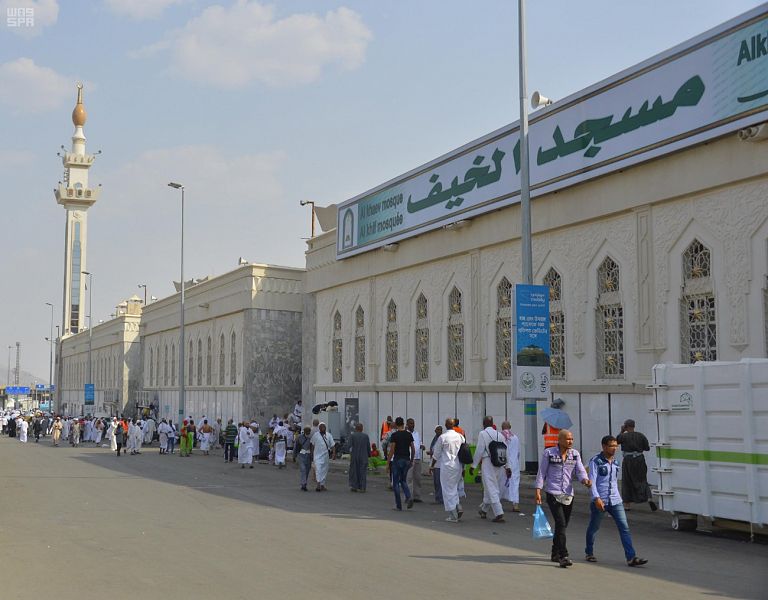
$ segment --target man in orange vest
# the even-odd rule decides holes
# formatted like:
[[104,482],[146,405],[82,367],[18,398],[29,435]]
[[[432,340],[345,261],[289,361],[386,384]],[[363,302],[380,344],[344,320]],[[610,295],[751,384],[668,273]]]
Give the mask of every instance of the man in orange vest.
[[[553,426],[545,420],[542,430],[544,445],[545,449],[557,446],[559,433],[561,429]],[[566,403],[560,398],[555,398],[551,404],[551,408],[561,410]]]

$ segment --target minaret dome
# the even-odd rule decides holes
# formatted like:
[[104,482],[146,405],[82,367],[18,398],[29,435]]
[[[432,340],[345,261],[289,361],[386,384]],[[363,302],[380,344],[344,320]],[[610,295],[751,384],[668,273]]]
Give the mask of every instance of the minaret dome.
[[72,113],[72,120],[75,127],[81,127],[85,125],[87,118],[87,114],[83,104],[83,84],[78,82],[77,87],[78,91],[77,98],[77,103]]

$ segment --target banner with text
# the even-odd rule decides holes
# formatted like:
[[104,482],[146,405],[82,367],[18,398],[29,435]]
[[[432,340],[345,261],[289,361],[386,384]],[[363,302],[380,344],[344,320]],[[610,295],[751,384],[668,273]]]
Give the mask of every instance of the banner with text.
[[[768,119],[768,10],[765,5],[533,114],[529,132],[531,197],[541,195],[721,136]],[[518,202],[520,186],[519,123],[513,123],[340,205],[337,216],[337,258],[344,258]]]
[[548,398],[550,391],[550,349],[549,286],[517,284],[515,289],[516,341],[515,345],[516,365],[516,397],[521,398]]

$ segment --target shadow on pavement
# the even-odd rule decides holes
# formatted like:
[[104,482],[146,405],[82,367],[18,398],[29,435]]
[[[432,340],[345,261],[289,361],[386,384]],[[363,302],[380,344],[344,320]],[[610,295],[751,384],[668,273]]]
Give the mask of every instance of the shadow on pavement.
[[[117,477],[141,477],[209,494],[293,513],[323,515],[333,519],[362,522],[383,521],[437,530],[457,538],[457,550],[467,538],[498,545],[500,554],[417,555],[412,558],[466,562],[531,565],[559,570],[558,566],[549,561],[550,543],[531,540],[533,497],[531,478],[524,476],[520,492],[523,517],[507,511],[507,523],[495,524],[474,517],[474,509],[483,498],[480,485],[467,486],[468,498],[463,501],[467,514],[459,525],[445,525],[443,506],[430,503],[431,479],[425,475],[422,479],[423,502],[410,511],[392,511],[393,493],[386,490],[386,478],[381,475],[368,476],[368,494],[352,494],[348,491],[346,474],[338,462],[330,469],[327,493],[300,492],[298,482],[298,468],[289,462],[287,469],[279,470],[269,465],[259,464],[253,469],[240,469],[238,464],[224,462],[221,453],[208,456],[195,454],[185,462],[176,455],[160,456],[156,447],[145,447],[141,455],[117,457],[107,449],[87,447],[54,449],[58,452],[71,452],[71,458],[111,471]],[[672,531],[668,514],[651,512],[645,507],[635,507],[629,517],[637,553],[651,560],[647,568],[630,570],[633,574],[680,584],[696,585],[722,597],[764,599],[765,566],[768,562],[768,547],[701,534]],[[579,489],[569,529],[568,542],[577,569],[627,569],[614,525],[609,519],[604,520],[597,542],[598,565],[580,564],[588,516],[586,495]],[[521,556],[510,556],[503,551],[510,548],[528,553]],[[40,450],[53,450],[41,444]]]

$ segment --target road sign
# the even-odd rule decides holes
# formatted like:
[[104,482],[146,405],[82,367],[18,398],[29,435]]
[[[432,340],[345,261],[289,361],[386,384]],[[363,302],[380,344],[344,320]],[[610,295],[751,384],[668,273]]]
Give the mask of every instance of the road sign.
[[45,390],[46,387],[45,384],[35,384],[35,389],[38,390]]
[[84,384],[84,405],[94,405],[95,401],[95,384]]
[[30,391],[30,387],[26,386],[7,386],[5,389],[6,395],[29,395]]

